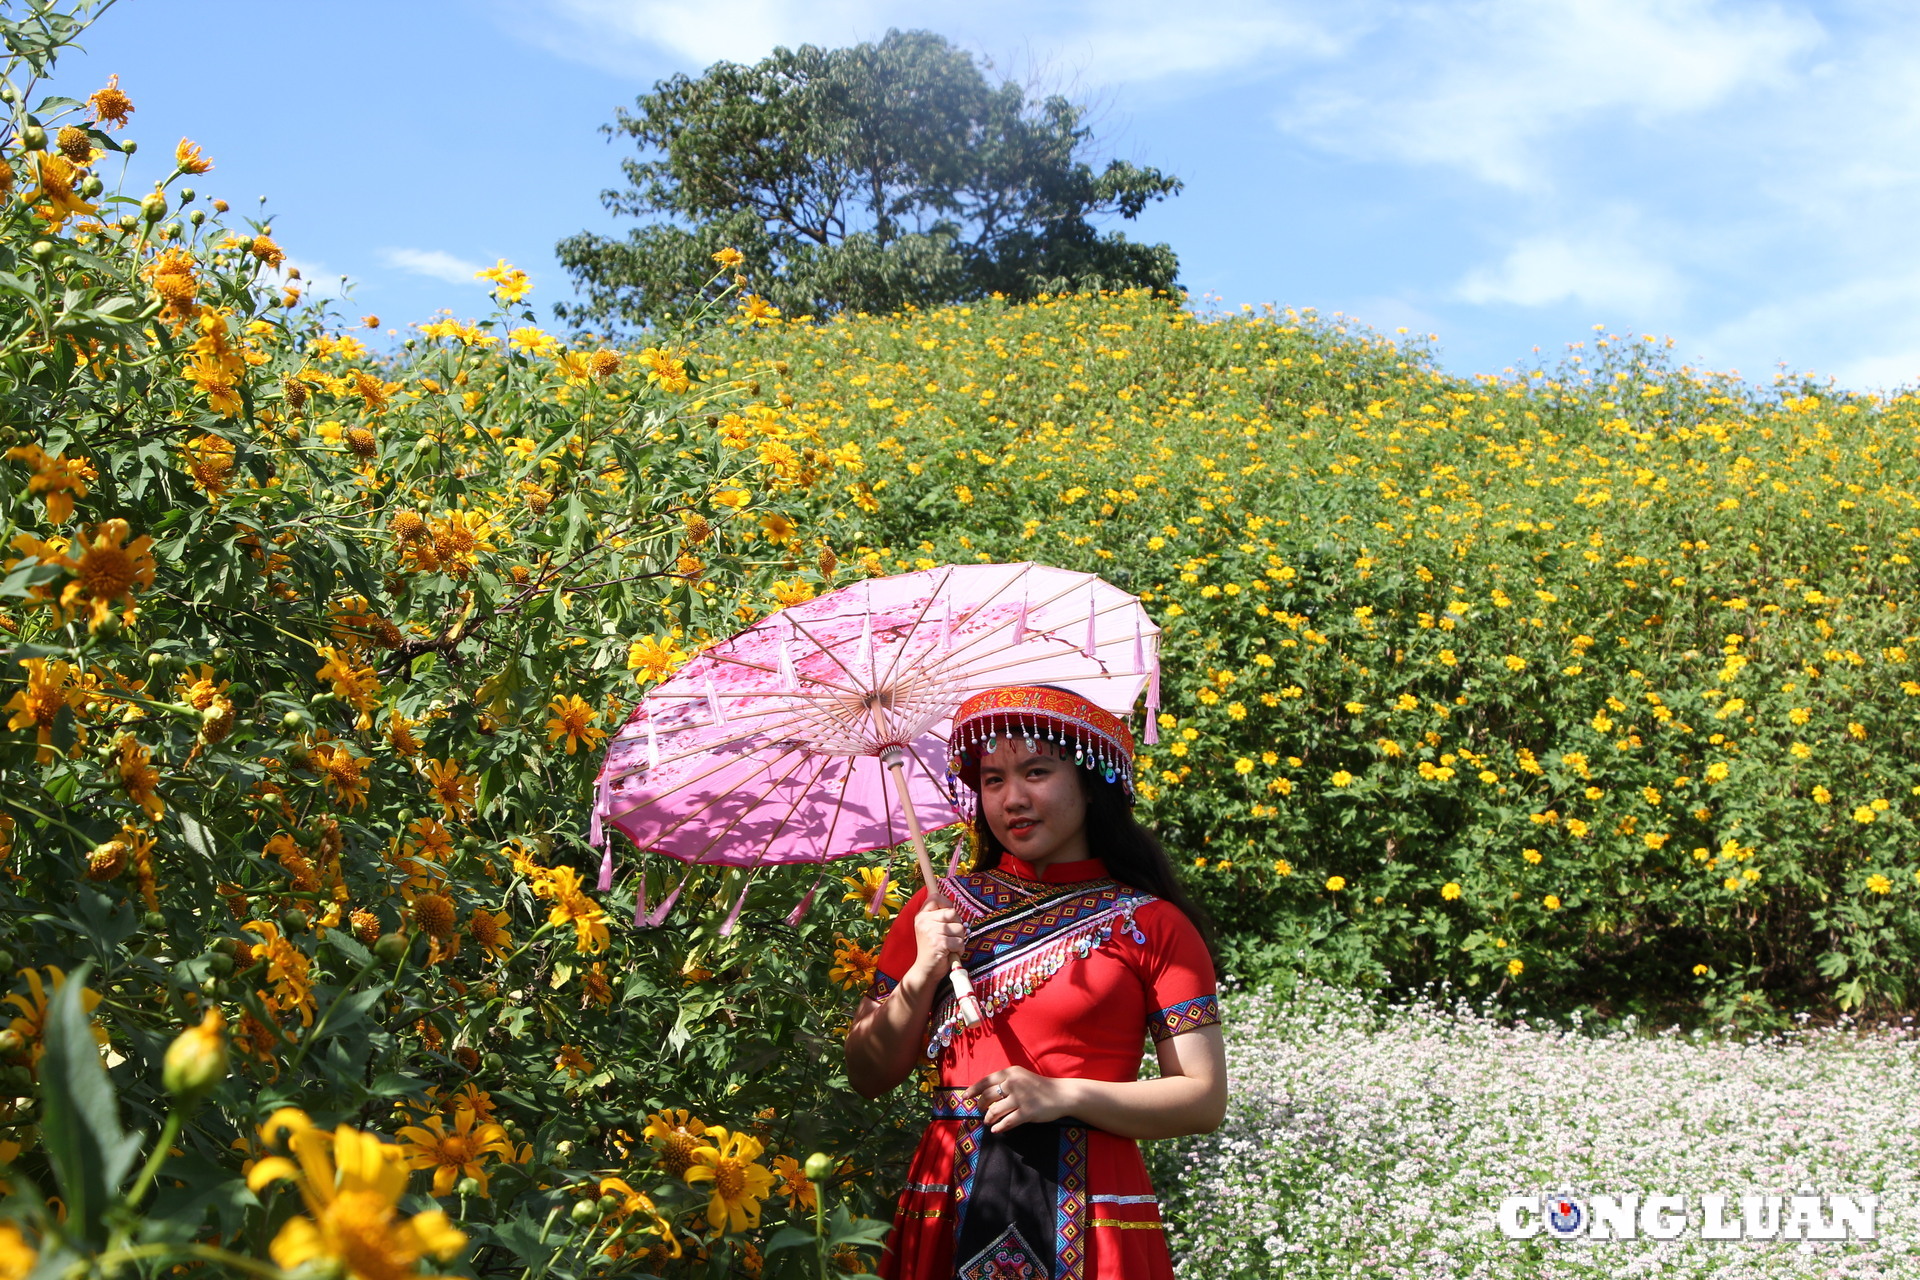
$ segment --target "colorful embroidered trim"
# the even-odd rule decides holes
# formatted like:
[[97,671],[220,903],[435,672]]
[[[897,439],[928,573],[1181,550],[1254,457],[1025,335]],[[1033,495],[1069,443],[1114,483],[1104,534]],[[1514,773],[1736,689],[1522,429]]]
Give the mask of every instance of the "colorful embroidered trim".
[[1134,794],[1134,738],[1124,721],[1076,694],[1046,685],[987,690],[967,698],[954,712],[948,767],[948,789],[953,800],[970,814],[978,793],[980,756],[1004,736],[1054,744],[1064,757],[1070,749],[1074,763],[1104,776],[1107,782],[1120,782],[1130,800]]
[[1154,1042],[1158,1043],[1177,1035],[1211,1025],[1217,1025],[1221,1022],[1217,995],[1208,994],[1177,1003],[1159,1011],[1149,1021],[1149,1031]]
[[867,997],[879,1002],[885,1001],[898,985],[898,980],[882,972],[876,968],[866,993]]
[[986,1109],[977,1098],[968,1098],[962,1088],[942,1087],[933,1090],[931,1096],[933,1119],[978,1119],[983,1117]]
[[1084,1280],[1087,1248],[1086,1235],[1088,1214],[1087,1181],[1089,1146],[1087,1130],[1077,1124],[1061,1128],[1057,1174],[1056,1231],[1054,1258],[1054,1280]]
[[[965,965],[983,1013],[990,1019],[1024,999],[1072,959],[1083,958],[1110,940],[1117,926],[1139,946],[1148,941],[1134,921],[1135,912],[1158,899],[1110,879],[1061,884],[1026,880],[995,871],[943,878],[941,888],[969,928]],[[950,990],[944,990],[933,1010],[927,1057],[936,1057],[965,1026]]]

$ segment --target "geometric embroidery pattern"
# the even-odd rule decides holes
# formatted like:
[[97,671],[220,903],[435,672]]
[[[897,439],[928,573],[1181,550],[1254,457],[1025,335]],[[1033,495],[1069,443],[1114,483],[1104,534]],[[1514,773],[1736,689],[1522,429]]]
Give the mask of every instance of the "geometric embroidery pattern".
[[1071,1125],[1062,1127],[1057,1182],[1055,1261],[1054,1280],[1084,1280],[1086,1259],[1088,1136],[1085,1127]]
[[1150,1017],[1148,1029],[1154,1042],[1158,1043],[1185,1032],[1220,1023],[1219,1005],[1216,995],[1208,994],[1175,1004],[1159,1011]]
[[[1071,960],[1085,956],[1108,942],[1117,928],[1141,946],[1147,941],[1134,922],[1134,912],[1157,899],[1109,878],[1061,885],[1010,877],[996,870],[942,879],[942,887],[968,926],[964,961],[985,1015],[990,1018],[1024,998]],[[940,995],[933,1010],[927,1055],[934,1058],[964,1026],[950,993]]]
[[957,1269],[956,1280],[1050,1280],[1034,1256],[1034,1251],[1013,1226],[1009,1226],[1000,1236]]

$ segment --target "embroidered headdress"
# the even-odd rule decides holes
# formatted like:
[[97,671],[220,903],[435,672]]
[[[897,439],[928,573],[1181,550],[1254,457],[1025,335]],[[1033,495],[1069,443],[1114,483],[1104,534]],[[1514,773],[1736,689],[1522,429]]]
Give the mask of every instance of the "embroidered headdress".
[[947,776],[966,785],[964,790],[956,789],[956,798],[966,806],[978,795],[980,759],[1003,738],[1020,738],[1034,744],[1049,742],[1063,756],[1122,787],[1130,802],[1134,794],[1134,737],[1124,721],[1077,694],[1052,686],[1016,686],[983,691],[963,701],[954,714]]

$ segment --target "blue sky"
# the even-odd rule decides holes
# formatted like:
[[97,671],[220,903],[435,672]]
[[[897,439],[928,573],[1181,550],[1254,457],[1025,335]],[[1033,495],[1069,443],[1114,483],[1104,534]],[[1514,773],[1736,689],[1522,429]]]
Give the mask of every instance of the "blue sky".
[[597,202],[622,154],[596,128],[660,77],[797,43],[842,44],[911,26],[936,30],[992,59],[997,69],[1093,101],[1106,150],[1180,175],[1187,190],[1122,230],[1175,246],[1186,287],[1224,307],[1272,302],[1437,334],[1442,363],[1465,374],[1555,359],[1594,327],[1673,337],[1679,360],[1765,382],[1780,365],[1870,390],[1920,382],[1920,5],[1874,0],[1821,6],[1700,0],[1317,0],[1294,3],[885,3],[875,0],[336,0],[323,4],[262,4],[255,0],[120,0],[58,69],[57,86],[80,97],[115,71],[135,103],[136,175],[158,176],[181,135],[200,143],[217,167],[197,185],[245,211],[264,193],[279,239],[311,280],[353,279],[348,309],[400,328],[448,307],[464,319],[487,307],[471,271],[503,257],[531,272],[542,307],[572,294],[551,253],[555,240],[583,228],[619,231]]

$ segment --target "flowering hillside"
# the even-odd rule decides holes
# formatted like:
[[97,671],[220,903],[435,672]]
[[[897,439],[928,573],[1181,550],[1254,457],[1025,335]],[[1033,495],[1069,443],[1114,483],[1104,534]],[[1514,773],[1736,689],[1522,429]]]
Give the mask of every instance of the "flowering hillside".
[[1920,402],[1783,387],[1769,393],[1669,364],[1652,341],[1599,336],[1556,371],[1469,380],[1440,373],[1420,347],[1292,311],[1201,319],[1164,301],[1130,294],[769,327],[725,346],[729,359],[779,359],[790,372],[719,428],[747,440],[781,430],[842,432],[866,442],[866,472],[828,486],[814,524],[876,573],[952,560],[1029,559],[1098,572],[1142,594],[1164,625],[1167,666],[1158,744],[1145,749],[1145,798],[1227,931],[1233,967],[1254,976],[1298,965],[1344,980],[1414,987],[1436,979],[1602,1016],[1658,1009],[1760,1025],[1793,1008],[1910,1008],[1920,892],[1911,816],[1920,804],[1920,645],[1916,638]]

